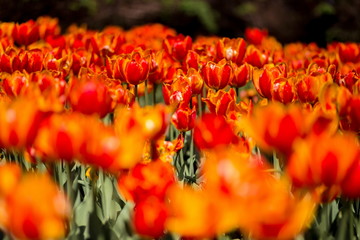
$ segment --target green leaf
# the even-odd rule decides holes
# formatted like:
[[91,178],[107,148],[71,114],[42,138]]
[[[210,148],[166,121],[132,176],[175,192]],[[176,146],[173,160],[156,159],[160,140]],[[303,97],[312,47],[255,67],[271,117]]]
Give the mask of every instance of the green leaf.
[[235,14],[241,17],[248,15],[253,14],[257,11],[257,8],[255,4],[251,2],[246,2],[237,6],[234,11],[235,11]]
[[183,11],[187,14],[189,15],[193,15],[198,17],[200,21],[208,31],[212,33],[216,33],[218,30],[218,26],[215,19],[216,13],[211,7],[209,3],[205,1],[201,0],[184,0],[180,2],[180,6]]

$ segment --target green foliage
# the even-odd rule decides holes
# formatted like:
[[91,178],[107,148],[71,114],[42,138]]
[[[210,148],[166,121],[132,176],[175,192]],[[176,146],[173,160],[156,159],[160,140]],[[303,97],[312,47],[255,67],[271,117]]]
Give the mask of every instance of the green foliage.
[[252,2],[244,2],[237,6],[236,5],[235,11],[234,9],[236,15],[242,17],[247,15],[254,14],[257,10],[257,9],[256,5]]
[[216,22],[216,13],[214,9],[212,9],[208,2],[207,2],[203,0],[184,0],[180,1],[180,8],[188,15],[191,16],[197,16],[203,25],[209,32],[213,33],[217,32],[218,28],[218,26]]
[[334,15],[336,12],[334,6],[329,3],[325,2],[321,2],[315,7],[313,11],[316,16],[326,15],[326,14],[330,15]]

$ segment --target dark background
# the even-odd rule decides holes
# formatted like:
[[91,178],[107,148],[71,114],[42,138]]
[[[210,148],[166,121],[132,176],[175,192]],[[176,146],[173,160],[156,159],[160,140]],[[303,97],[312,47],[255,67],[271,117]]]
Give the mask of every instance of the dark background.
[[194,37],[198,35],[214,35],[232,37],[242,37],[246,26],[253,27],[265,28],[282,43],[301,41],[306,43],[315,42],[324,47],[327,42],[338,41],[351,41],[360,42],[360,0],[325,0],[321,1],[309,0],[101,0],[20,0],[14,1],[0,0],[0,21],[8,21],[23,22],[29,19],[34,19],[42,15],[46,15],[59,18],[60,23],[63,31],[72,23],[81,24],[85,23],[89,29],[101,29],[107,25],[118,25],[126,29],[142,24],[158,22],[173,28],[178,32]]

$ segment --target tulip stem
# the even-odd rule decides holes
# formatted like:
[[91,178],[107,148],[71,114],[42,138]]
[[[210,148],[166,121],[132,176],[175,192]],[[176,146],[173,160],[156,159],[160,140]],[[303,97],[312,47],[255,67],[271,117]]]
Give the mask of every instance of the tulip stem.
[[145,90],[144,94],[145,98],[145,106],[147,106],[149,102],[148,95],[148,82],[146,79],[145,84]]
[[238,101],[237,102],[238,104],[241,100],[241,88],[237,87],[236,89],[237,91],[237,95],[238,95],[237,97]]
[[198,96],[198,112],[199,116],[202,116],[202,107],[201,94],[198,94],[197,98]]
[[153,85],[153,96],[152,94],[153,98],[152,101],[152,105],[155,105],[156,103],[156,97],[157,85],[155,82]]
[[190,133],[190,163],[189,172],[191,177],[195,176],[195,169],[194,165],[195,161],[194,152],[194,147],[193,134],[193,130],[191,130]]
[[135,100],[138,104],[139,103],[138,92],[138,85],[134,85],[134,90]]
[[70,163],[68,162],[66,162],[62,160],[63,164],[65,165],[65,169],[67,176],[67,182],[66,187],[68,198],[71,204],[73,204],[73,197],[71,183],[72,183],[71,174],[71,170]]

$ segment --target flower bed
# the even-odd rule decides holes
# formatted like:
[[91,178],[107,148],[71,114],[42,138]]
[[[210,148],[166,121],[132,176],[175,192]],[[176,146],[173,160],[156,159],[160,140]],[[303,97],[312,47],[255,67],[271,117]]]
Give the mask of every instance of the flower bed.
[[0,145],[1,149],[0,182],[0,228],[6,236],[21,239],[135,239],[144,238],[167,239],[322,239],[327,238],[348,239],[359,236],[360,158],[359,138],[360,122],[360,45],[356,43],[329,43],[325,50],[313,44],[294,43],[282,45],[264,30],[248,28],[243,38],[199,37],[192,39],[160,24],[139,26],[126,31],[116,26],[110,26],[100,31],[89,30],[84,27],[72,26],[62,35],[56,18],[41,17],[24,23],[0,23]]

